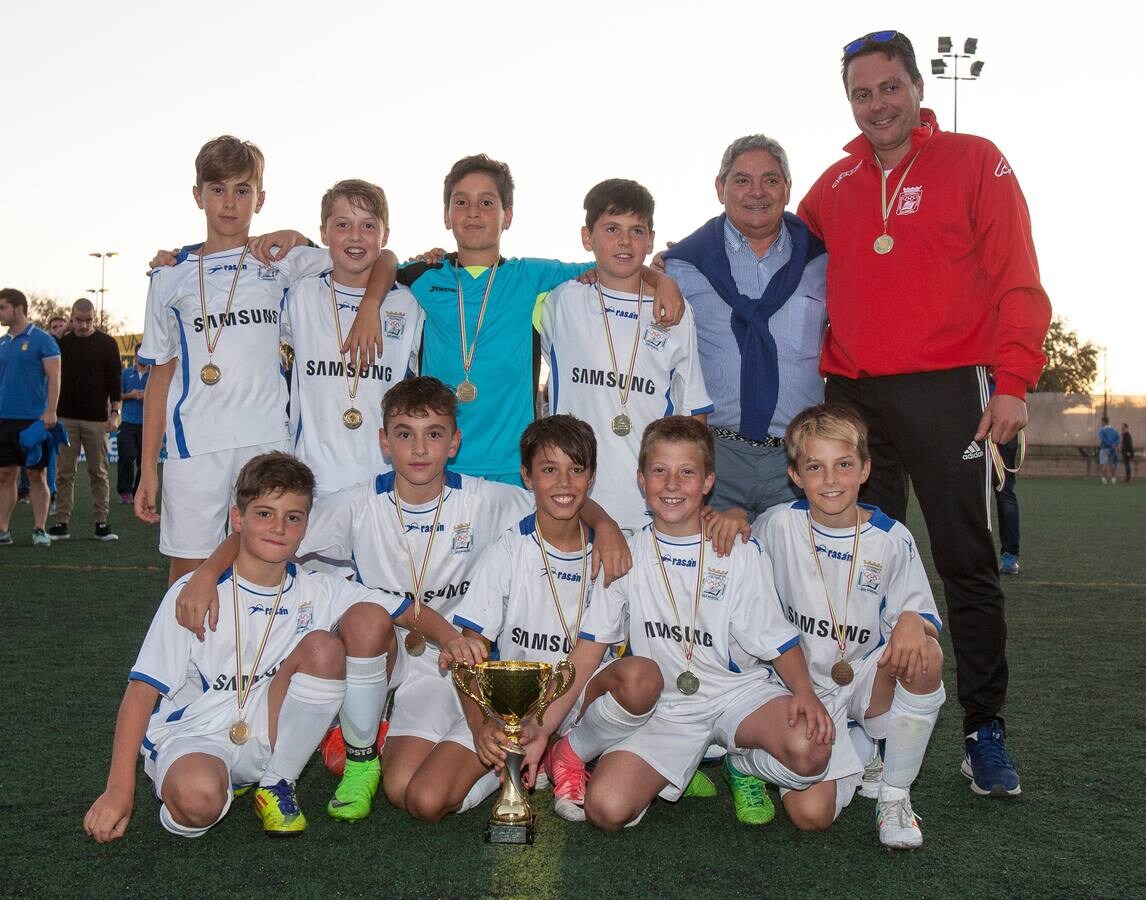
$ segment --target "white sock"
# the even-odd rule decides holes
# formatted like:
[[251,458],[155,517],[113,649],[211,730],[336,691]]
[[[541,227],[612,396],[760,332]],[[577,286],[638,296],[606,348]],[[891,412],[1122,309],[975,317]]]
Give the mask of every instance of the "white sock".
[[938,717],[939,711],[945,699],[945,690],[942,682],[934,692],[922,695],[912,694],[898,683],[895,688],[888,721],[884,758],[883,784],[892,788],[909,789],[919,772],[925,751]]
[[751,749],[745,755],[729,753],[728,760],[740,774],[749,774],[783,788],[802,790],[822,780],[827,770],[812,776],[800,776],[782,764],[774,757],[762,749]]
[[636,715],[626,710],[610,693],[606,692],[591,704],[569,734],[570,743],[574,751],[582,761],[587,762],[597,757],[607,749],[627,737],[652,717],[652,710],[644,714]]
[[272,786],[282,780],[294,783],[326,732],[331,720],[342,704],[346,691],[346,680],[321,678],[296,671],[291,679],[279,713],[276,744],[265,772],[260,780],[260,786]]
[[477,806],[498,789],[500,782],[496,771],[489,771],[480,777],[469,790],[457,812],[463,813]]
[[361,758],[368,759],[374,758],[380,721],[388,690],[387,657],[386,653],[372,658],[346,657],[346,693],[339,716],[344,739],[348,749],[348,759],[351,755],[351,748],[369,751]]

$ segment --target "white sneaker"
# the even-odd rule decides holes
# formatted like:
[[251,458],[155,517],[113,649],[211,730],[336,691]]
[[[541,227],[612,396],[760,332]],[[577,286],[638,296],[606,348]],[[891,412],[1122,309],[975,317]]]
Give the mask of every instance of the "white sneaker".
[[883,760],[879,753],[877,748],[873,756],[867,763],[862,774],[862,778],[858,793],[863,797],[870,799],[879,799],[879,790],[883,775]]
[[566,821],[575,822],[582,822],[586,820],[586,816],[583,805],[580,805],[567,798],[559,797],[554,800],[554,810],[556,815]]
[[911,806],[909,791],[893,788],[884,785],[880,787],[877,808],[877,822],[881,845],[890,849],[916,849],[922,845],[923,837],[916,817]]

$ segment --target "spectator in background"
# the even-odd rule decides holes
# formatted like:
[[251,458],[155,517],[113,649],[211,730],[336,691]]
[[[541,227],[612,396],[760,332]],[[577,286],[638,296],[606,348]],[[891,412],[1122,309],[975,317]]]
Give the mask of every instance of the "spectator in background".
[[[40,418],[49,430],[57,424],[56,406],[60,388],[60,362],[58,345],[51,336],[27,320],[28,306],[26,296],[18,290],[7,288],[0,290],[0,324],[9,330],[0,340],[0,546],[11,544],[10,517],[16,502],[16,485],[19,468],[25,462],[25,453],[20,442],[20,433]],[[39,463],[28,468],[33,516],[33,546],[50,546],[50,540],[44,530],[47,515],[49,495],[45,475],[49,454],[44,454]]]
[[48,322],[47,330],[57,342],[68,331],[68,319],[61,316],[51,316]]
[[71,331],[60,338],[61,378],[59,416],[68,433],[70,445],[61,447],[57,483],[57,522],[47,531],[52,540],[70,539],[69,522],[74,508],[74,481],[81,446],[86,455],[97,541],[113,541],[119,539],[108,526],[109,486],[107,471],[108,450],[107,435],[119,427],[121,390],[121,370],[118,344],[114,339],[94,327],[95,310],[90,300],[82,298],[74,302],[70,321]]
[[1108,417],[1104,415],[1101,420],[1102,426],[1098,431],[1099,447],[1099,462],[1102,484],[1116,484],[1116,473],[1118,462],[1118,455],[1121,439],[1118,431],[1110,425]]
[[142,441],[143,399],[151,368],[142,363],[136,354],[134,365],[123,370],[121,377],[122,418],[117,437],[118,462],[117,475],[117,490],[121,504],[131,506],[134,502],[134,494],[140,478],[140,462]]
[[1132,475],[1132,460],[1134,453],[1134,448],[1132,436],[1127,423],[1123,422],[1121,426],[1121,445],[1122,457],[1125,469],[1125,481],[1130,482]]
[[1001,550],[1000,573],[1004,575],[1018,575],[1020,570],[1019,560],[1020,550],[1020,515],[1018,499],[1015,491],[1016,473],[1010,470],[1016,469],[1019,440],[1017,435],[998,447],[1005,467],[1003,484],[996,494],[996,502]]

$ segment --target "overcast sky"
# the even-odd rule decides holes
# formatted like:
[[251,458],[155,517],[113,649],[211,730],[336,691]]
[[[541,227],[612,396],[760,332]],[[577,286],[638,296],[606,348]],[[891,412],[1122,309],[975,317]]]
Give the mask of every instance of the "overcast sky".
[[632,177],[655,195],[658,243],[681,237],[718,211],[712,184],[723,147],[738,135],[764,131],[787,147],[793,170],[793,206],[856,131],[837,71],[842,44],[873,29],[899,28],[913,39],[925,78],[925,104],[937,110],[941,127],[952,128],[952,83],[927,76],[937,35],[978,36],[984,76],[959,90],[959,130],[986,135],[1006,153],[1028,197],[1045,285],[1055,307],[1084,338],[1109,347],[1109,386],[1114,393],[1146,393],[1146,306],[1136,264],[1144,234],[1137,47],[1146,19],[1137,4],[1120,16],[1106,0],[1077,5],[966,1],[945,6],[890,0],[879,7],[836,2],[773,4],[744,0],[656,4],[447,2],[350,4],[281,2],[22,3],[4,13],[3,142],[0,151],[0,283],[71,300],[100,285],[100,263],[90,251],[119,251],[107,264],[107,307],[136,330],[142,326],[147,262],[155,248],[203,238],[203,220],[191,197],[194,155],[205,140],[227,131],[257,142],[267,155],[266,203],[254,231],[296,226],[317,238],[319,198],[334,180],[359,176],[383,185],[391,204],[391,246],[401,257],[450,240],[441,219],[441,181],[450,164],[463,154],[485,152],[510,162],[517,184],[514,222],[502,246],[506,255],[585,259],[579,237],[584,192],[603,177]]

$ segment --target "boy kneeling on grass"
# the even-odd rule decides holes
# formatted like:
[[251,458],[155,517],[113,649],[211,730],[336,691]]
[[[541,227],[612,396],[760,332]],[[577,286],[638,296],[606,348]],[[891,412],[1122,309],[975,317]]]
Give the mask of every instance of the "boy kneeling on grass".
[[[301,571],[290,562],[306,531],[315,481],[310,469],[288,453],[272,452],[250,459],[239,472],[230,516],[232,529],[239,534],[238,556],[216,586],[223,614],[217,627],[200,640],[176,622],[174,604],[189,575],[175,582],[160,604],[131,673],[117,720],[107,787],[84,817],[85,832],[101,843],[124,835],[134,805],[136,753],[143,753],[145,770],[161,802],[160,821],[170,833],[197,838],[223,818],[235,797],[255,785],[254,808],[268,836],[298,835],[307,827],[295,795],[295,782],[341,706],[346,690],[346,650],[333,630],[343,615],[359,604],[377,605],[390,617],[400,615],[410,603],[404,596],[383,593],[343,579]],[[197,684],[187,677],[189,667],[198,672]]]

